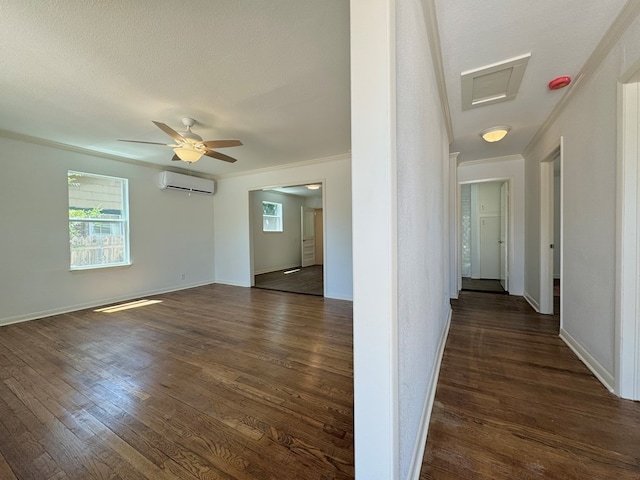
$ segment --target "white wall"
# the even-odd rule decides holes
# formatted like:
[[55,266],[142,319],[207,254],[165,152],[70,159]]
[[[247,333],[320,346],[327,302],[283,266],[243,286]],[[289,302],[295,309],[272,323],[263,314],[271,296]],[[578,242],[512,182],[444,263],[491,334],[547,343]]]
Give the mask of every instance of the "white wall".
[[[213,207],[215,196],[191,195],[181,192],[162,190],[157,187],[159,170],[0,137],[0,156],[4,170],[0,178],[0,217],[3,221],[0,242],[0,324],[29,319],[136,297],[213,282]],[[68,169],[84,172],[129,178],[131,249],[132,266],[69,272],[68,187],[66,178]],[[183,272],[186,280],[180,280]]]
[[422,3],[418,0],[382,1],[355,0],[351,2],[352,114],[354,271],[355,456],[357,480],[418,478],[438,371],[440,355],[448,324],[449,300],[447,267],[448,251],[448,191],[446,187],[449,159],[447,138],[432,64]]
[[430,53],[422,5],[418,0],[398,1],[397,20],[397,189],[398,195],[397,221],[398,229],[398,291],[400,478],[409,478],[416,467],[413,463],[421,459],[424,447],[421,441],[426,430],[431,406],[429,402],[439,360],[438,355],[450,309],[448,285],[448,191],[449,145]]
[[351,163],[349,157],[341,157],[320,162],[312,162],[286,168],[274,169],[221,178],[218,182],[214,212],[215,240],[215,282],[243,286],[251,286],[251,264],[249,210],[249,192],[269,187],[297,185],[323,182],[325,234],[325,297],[351,300],[353,295],[352,282],[351,201]]
[[583,79],[580,87],[570,99],[566,107],[535,145],[526,152],[527,199],[531,208],[527,210],[526,290],[539,302],[540,171],[539,163],[551,154],[563,136],[563,163],[562,167],[563,189],[563,295],[562,328],[575,342],[574,346],[590,357],[590,367],[601,374],[605,381],[613,381],[614,365],[614,327],[616,212],[617,98],[618,80],[640,57],[640,20],[636,19],[612,50],[592,77]]
[[524,291],[525,263],[525,170],[523,156],[506,157],[463,163],[458,166],[458,183],[465,183],[502,179],[511,179],[510,207],[512,212],[510,230],[510,263],[511,267],[509,283],[509,293],[513,295],[523,295]]
[[[285,269],[301,265],[301,207],[305,205],[306,201],[304,197],[272,191],[257,190],[250,193],[251,202],[250,207],[252,226],[252,244],[254,264],[254,274],[258,274]],[[263,224],[262,205],[263,200],[282,204],[283,226],[283,232],[264,232],[262,228]]]

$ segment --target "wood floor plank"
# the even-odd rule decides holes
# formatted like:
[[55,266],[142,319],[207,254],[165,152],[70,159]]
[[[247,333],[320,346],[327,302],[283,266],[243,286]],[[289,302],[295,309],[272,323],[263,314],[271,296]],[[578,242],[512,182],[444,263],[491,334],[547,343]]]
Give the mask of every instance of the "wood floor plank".
[[321,480],[353,478],[353,379],[351,303],[272,291],[213,285],[153,297],[162,303],[110,314],[87,310],[0,328],[0,426],[7,435],[0,442],[0,470],[3,458],[17,479],[34,478],[212,479]]
[[453,302],[452,323],[443,358],[420,479],[424,480],[473,479],[640,479],[640,403],[622,400],[609,393],[558,337],[558,318],[538,315],[522,299],[498,295],[463,292],[458,301]]
[[4,456],[0,452],[0,478],[7,480],[16,480],[17,478],[12,470],[10,466],[7,462]]

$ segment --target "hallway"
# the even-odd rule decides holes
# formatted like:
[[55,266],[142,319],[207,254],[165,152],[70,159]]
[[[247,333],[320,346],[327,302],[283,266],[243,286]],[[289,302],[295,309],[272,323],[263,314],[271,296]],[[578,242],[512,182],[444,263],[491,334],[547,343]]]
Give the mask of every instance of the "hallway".
[[465,479],[640,479],[640,403],[622,400],[609,393],[558,337],[559,318],[536,314],[521,297],[463,292],[458,300],[453,300],[453,317],[442,363],[420,480]]

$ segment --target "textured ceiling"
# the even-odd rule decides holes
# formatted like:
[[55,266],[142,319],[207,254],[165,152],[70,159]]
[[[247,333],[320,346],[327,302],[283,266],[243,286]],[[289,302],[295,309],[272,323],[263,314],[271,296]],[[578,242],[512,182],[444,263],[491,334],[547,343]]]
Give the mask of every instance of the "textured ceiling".
[[205,157],[193,166],[194,170],[216,175],[349,153],[350,145],[349,44],[349,3],[344,0],[271,0],[265,3],[246,0],[193,0],[182,2],[163,0],[110,1],[96,0],[11,0],[0,3],[0,129],[111,154],[168,165],[173,152],[168,147],[117,142],[119,138],[163,142],[171,140],[150,121],[160,121],[182,131],[181,117],[190,116],[198,121],[192,130],[206,139],[240,139],[245,146],[219,150],[238,159],[234,165]]
[[[567,90],[548,91],[547,83],[557,76],[568,75],[574,79],[627,0],[435,0],[449,104],[453,124],[454,140],[450,151],[460,152],[459,161],[466,161],[520,154],[557,103]],[[460,74],[465,71],[504,61],[527,53],[531,55],[518,95],[514,100],[462,111]],[[495,144],[487,144],[479,136],[480,131],[495,125],[509,125],[513,129],[503,141]]]
[[[266,3],[246,0],[193,0],[178,3],[166,0],[45,0],[9,0],[0,2],[0,129],[133,159],[176,167],[168,147],[117,142],[119,138],[161,142],[171,140],[150,122],[155,119],[181,131],[181,118],[188,115],[198,121],[193,130],[206,139],[240,139],[245,146],[220,150],[238,159],[233,165],[206,157],[192,166],[195,171],[210,174],[226,174],[349,153],[350,145],[349,41],[349,2],[345,0],[270,0]],[[567,90],[549,92],[545,85],[556,76],[577,74],[622,7],[626,0],[435,0],[454,135],[451,151],[459,151],[461,162],[520,153]],[[461,110],[460,73],[527,53],[532,53],[517,99],[466,111]],[[501,143],[488,145],[477,134],[488,126],[510,124],[512,131]]]

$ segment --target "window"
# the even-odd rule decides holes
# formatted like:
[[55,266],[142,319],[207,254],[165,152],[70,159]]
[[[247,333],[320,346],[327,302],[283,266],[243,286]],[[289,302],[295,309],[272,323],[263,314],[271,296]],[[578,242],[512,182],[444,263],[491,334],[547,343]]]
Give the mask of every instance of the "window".
[[282,209],[282,204],[278,203],[264,201],[262,202],[263,210],[263,232],[283,232]]
[[68,171],[69,228],[70,250],[70,266],[71,270],[123,265],[130,265],[129,252],[128,197],[128,179],[118,178],[72,171]]

